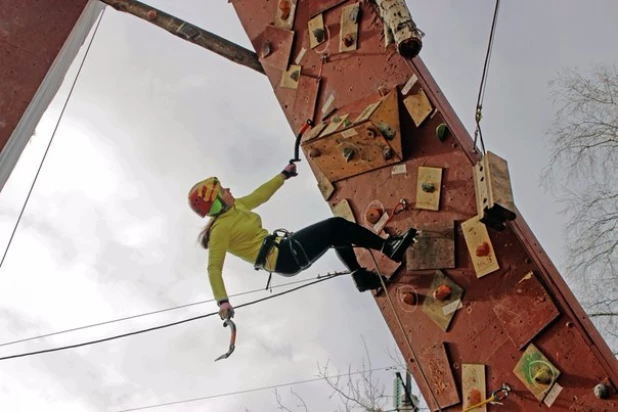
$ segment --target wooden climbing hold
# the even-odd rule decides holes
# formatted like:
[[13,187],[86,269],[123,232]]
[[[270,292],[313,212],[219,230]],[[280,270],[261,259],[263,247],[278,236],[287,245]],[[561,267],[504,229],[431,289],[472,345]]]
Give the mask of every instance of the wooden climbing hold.
[[448,285],[444,284],[442,284],[436,288],[433,294],[434,299],[441,301],[443,301],[449,298],[452,292],[452,290]]
[[321,154],[321,152],[316,148],[311,148],[309,152],[309,157],[312,158],[316,158],[320,156]]
[[431,193],[435,192],[435,185],[432,183],[422,183],[422,185],[421,187],[423,191],[427,193]]
[[355,34],[351,33],[347,33],[343,38],[343,42],[345,46],[349,48],[350,47],[354,44],[355,38]]
[[609,390],[607,386],[602,383],[598,383],[594,388],[594,393],[597,398],[602,399],[607,399],[609,396]]
[[391,147],[388,147],[383,150],[383,156],[384,160],[389,160],[393,158],[394,154],[394,153]]
[[357,49],[358,43],[357,37],[358,35],[358,11],[360,7],[360,3],[356,3],[345,6],[343,9],[341,16],[340,42],[339,49],[340,52],[349,52]]
[[279,2],[280,16],[282,20],[286,20],[288,19],[290,15],[291,7],[290,2],[286,0],[282,0]]
[[376,207],[373,207],[368,209],[365,216],[367,221],[368,222],[372,224],[376,224],[379,220],[383,213],[380,209]]
[[477,257],[483,257],[488,256],[491,250],[490,246],[488,242],[485,241],[481,243],[481,244],[477,246],[475,253]]
[[552,382],[553,378],[553,374],[551,370],[550,369],[546,367],[541,367],[543,368],[538,369],[534,376],[534,381],[541,384],[548,385]]
[[308,29],[310,36],[310,47],[314,48],[325,41],[325,30],[322,13],[312,18],[308,23]]
[[279,0],[276,10],[274,22],[274,26],[280,28],[288,30],[293,30],[294,24],[297,5],[297,0]]
[[482,396],[480,390],[476,388],[474,388],[469,392],[468,397],[468,403],[472,405],[476,405],[482,402]]
[[439,210],[440,197],[442,177],[442,168],[419,166],[418,171],[416,202],[416,209],[423,209],[437,211]]
[[416,303],[416,296],[413,292],[407,291],[402,294],[402,299],[405,304],[410,305],[415,305]]

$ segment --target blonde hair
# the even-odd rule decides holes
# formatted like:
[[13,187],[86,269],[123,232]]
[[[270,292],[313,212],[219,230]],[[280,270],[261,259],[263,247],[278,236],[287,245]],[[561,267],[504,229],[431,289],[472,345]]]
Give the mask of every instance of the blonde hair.
[[198,239],[201,245],[204,249],[208,249],[209,238],[210,236],[210,231],[216,219],[216,215],[215,217],[211,217],[207,224],[205,226],[200,233],[198,237]]

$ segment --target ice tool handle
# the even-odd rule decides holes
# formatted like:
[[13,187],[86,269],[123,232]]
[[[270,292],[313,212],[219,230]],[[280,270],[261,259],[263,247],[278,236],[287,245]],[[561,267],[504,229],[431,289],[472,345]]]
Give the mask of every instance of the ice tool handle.
[[[294,152],[294,158],[289,160],[289,164],[294,164],[292,163],[297,162],[301,161],[299,154],[300,143],[304,134],[309,127],[314,125],[313,121],[310,119],[306,119],[308,120],[304,123],[296,137]],[[292,173],[295,177],[298,173]]]

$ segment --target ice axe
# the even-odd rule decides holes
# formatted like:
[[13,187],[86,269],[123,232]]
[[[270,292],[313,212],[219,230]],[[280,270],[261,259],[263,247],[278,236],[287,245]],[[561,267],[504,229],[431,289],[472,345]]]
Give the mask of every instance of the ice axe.
[[215,361],[220,361],[218,360],[226,359],[233,353],[235,348],[236,334],[236,326],[234,322],[229,318],[228,318],[224,321],[223,326],[225,327],[230,326],[231,334],[229,347],[228,351],[224,354],[218,357]]
[[[300,157],[299,156],[299,149],[301,140],[303,135],[309,127],[314,125],[314,122],[310,119],[306,119],[308,120],[304,123],[296,137],[294,153],[295,158],[291,159],[290,158],[289,164],[293,164],[293,163],[301,161]],[[295,176],[298,174],[294,172],[292,175]]]

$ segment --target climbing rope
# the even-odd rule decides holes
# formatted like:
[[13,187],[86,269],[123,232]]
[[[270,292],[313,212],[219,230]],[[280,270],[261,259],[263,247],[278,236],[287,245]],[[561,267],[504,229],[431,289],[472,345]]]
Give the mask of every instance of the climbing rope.
[[481,402],[471,406],[461,411],[464,412],[468,412],[472,411],[477,408],[478,408],[487,404],[497,404],[501,405],[500,401],[505,399],[509,396],[511,389],[505,382],[502,387],[492,392],[489,397],[485,400]]
[[423,369],[416,353],[412,346],[399,315],[391,299],[377,262],[372,250],[367,249],[369,252],[374,263],[387,299],[395,317],[402,334],[418,368],[426,384],[439,411],[442,411],[440,404],[429,380]]
[[101,21],[105,12],[106,8],[104,8],[98,20],[84,55],[65,101],[58,119],[39,166],[25,200],[23,204],[12,232],[10,236],[2,257],[0,261],[0,268],[2,267],[11,245],[24,212],[26,208],[31,195],[45,160],[55,136],[68,104],[89,52],[95,36],[98,30]]
[[[42,350],[0,357],[0,361],[5,360],[53,352],[81,347],[92,345],[148,332],[162,329],[213,316],[218,315],[218,311],[182,320],[153,327],[139,330],[127,333],[81,343]],[[348,271],[330,273],[326,275],[320,275],[312,282],[281,292],[235,306],[235,310],[239,308],[250,306],[273,298],[278,297],[324,281],[330,279],[341,276],[351,274]]]
[[484,65],[477,101],[475,117],[476,126],[474,142],[474,147],[476,151],[477,140],[479,137],[483,154],[487,153],[486,152],[480,124],[482,117],[482,109],[486,87],[488,69],[492,50],[499,7],[500,0],[496,0],[496,2],[493,19]]

